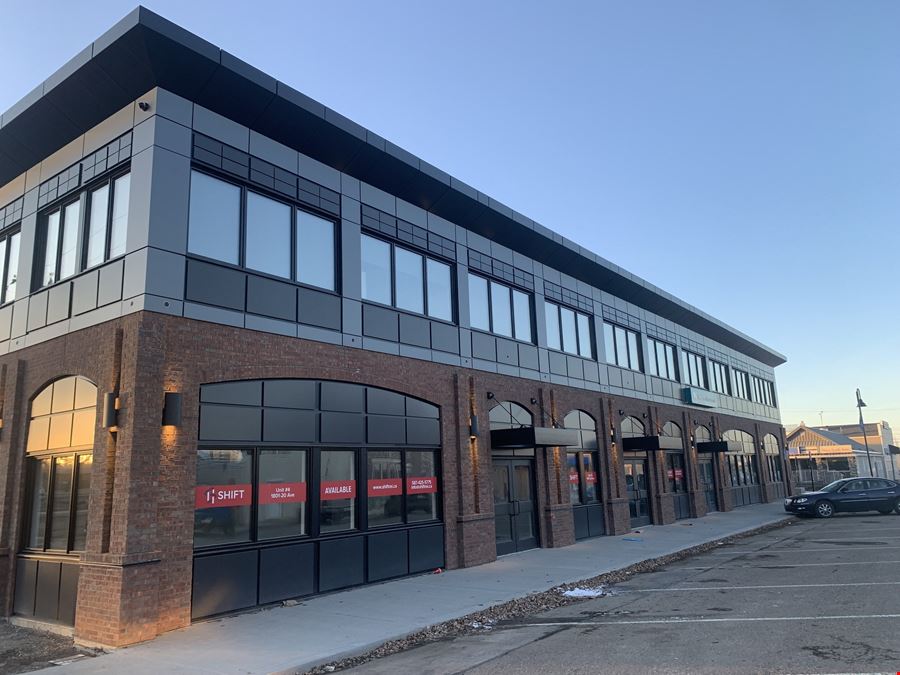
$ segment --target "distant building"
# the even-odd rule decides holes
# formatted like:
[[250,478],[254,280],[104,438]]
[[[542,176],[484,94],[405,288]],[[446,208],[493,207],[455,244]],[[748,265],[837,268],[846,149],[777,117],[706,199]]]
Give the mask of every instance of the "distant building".
[[[808,427],[802,423],[787,434],[787,443],[791,470],[799,474],[800,482],[804,481],[803,471],[814,471],[820,474],[816,482],[843,477],[870,476],[869,459],[871,459],[871,471],[875,476],[892,477],[890,461],[885,462],[885,449],[889,449],[890,444],[886,442],[882,445],[882,437],[874,434],[883,432],[884,427],[890,435],[890,427],[885,423],[866,424],[866,435],[869,441],[868,455],[859,425],[855,425],[857,438],[840,433],[835,429],[841,429],[849,433],[854,428],[850,425],[840,425],[821,427]],[[834,476],[822,475],[833,472]]]

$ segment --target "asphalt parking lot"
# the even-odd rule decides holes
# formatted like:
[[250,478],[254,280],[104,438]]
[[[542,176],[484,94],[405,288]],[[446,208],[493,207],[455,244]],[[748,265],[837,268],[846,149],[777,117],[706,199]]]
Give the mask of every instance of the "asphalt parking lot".
[[787,527],[750,537],[668,566],[607,589],[609,595],[499,625],[483,633],[430,644],[365,664],[356,670],[368,673],[558,673],[817,673],[900,672],[900,515],[844,514],[828,520],[798,520]]

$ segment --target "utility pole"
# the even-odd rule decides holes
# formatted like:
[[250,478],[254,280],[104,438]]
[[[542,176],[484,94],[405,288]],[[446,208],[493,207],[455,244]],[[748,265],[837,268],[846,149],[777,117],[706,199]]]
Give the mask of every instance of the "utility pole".
[[862,407],[866,407],[866,404],[862,401],[859,387],[856,391],[857,402],[857,406],[859,410],[859,424],[864,440],[868,464],[870,473],[870,477],[874,477],[874,475],[868,442],[863,419]]

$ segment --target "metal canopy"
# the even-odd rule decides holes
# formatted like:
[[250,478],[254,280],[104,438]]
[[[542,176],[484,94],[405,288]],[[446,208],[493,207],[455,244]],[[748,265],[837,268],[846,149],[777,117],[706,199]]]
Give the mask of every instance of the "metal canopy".
[[0,116],[0,186],[10,181],[156,86],[166,89],[284,144],[319,161],[481,235],[606,291],[773,367],[785,363],[785,357],[757,341],[520,214],[305,95],[143,7],[137,8]]
[[665,436],[642,436],[642,437],[623,438],[623,451],[630,451],[676,450],[684,450],[682,439]]
[[577,447],[580,443],[580,437],[576,430],[542,427],[522,427],[509,429],[496,429],[491,431],[491,446],[492,450],[507,449],[517,449],[543,447]]
[[888,447],[890,455],[891,454],[896,454],[894,455],[900,454],[900,447],[893,445],[889,444]]
[[721,441],[717,441],[697,442],[697,449],[698,453],[724,453],[728,452],[739,453],[743,452],[743,446],[741,443],[734,441]]

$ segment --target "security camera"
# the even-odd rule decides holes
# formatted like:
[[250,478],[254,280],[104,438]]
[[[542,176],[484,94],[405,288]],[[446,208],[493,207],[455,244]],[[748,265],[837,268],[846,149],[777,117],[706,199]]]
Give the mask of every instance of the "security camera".
[[149,110],[150,109],[150,105],[148,102],[144,101],[139,101],[137,106],[141,109],[140,110],[145,112]]

